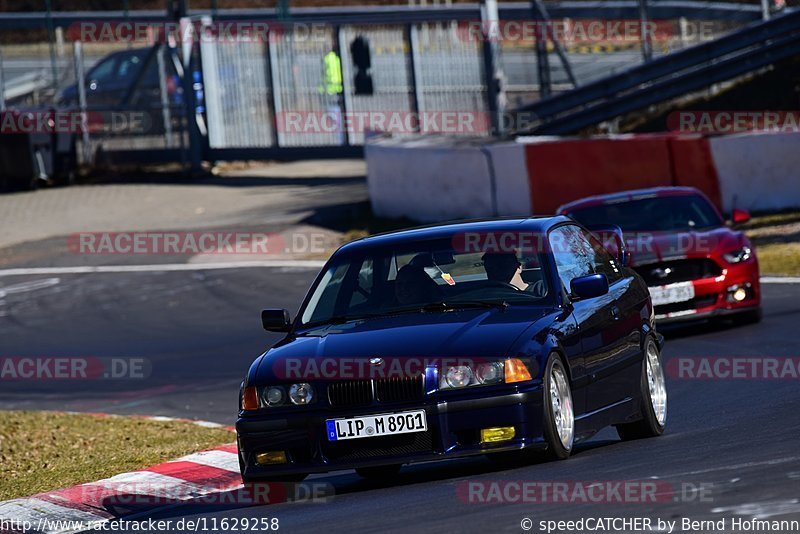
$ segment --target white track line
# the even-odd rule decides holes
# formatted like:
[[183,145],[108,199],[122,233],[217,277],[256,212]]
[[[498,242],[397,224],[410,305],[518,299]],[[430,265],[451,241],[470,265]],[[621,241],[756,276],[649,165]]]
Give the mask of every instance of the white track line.
[[760,278],[760,283],[771,284],[795,284],[800,283],[800,277],[783,277],[765,276]]
[[41,275],[77,274],[112,273],[145,272],[189,271],[252,268],[273,268],[277,267],[292,268],[321,268],[325,262],[318,260],[264,260],[258,261],[223,262],[217,263],[195,263],[138,265],[75,266],[71,267],[18,268],[0,270],[0,276]]

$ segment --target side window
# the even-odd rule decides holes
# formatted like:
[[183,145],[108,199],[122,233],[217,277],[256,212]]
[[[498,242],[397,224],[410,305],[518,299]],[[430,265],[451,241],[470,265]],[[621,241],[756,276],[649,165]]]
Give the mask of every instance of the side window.
[[610,284],[620,280],[623,276],[616,258],[607,251],[596,237],[587,231],[582,231],[582,233],[589,243],[592,248],[593,258],[593,272],[599,274],[605,274]]
[[552,230],[548,237],[550,248],[553,254],[559,276],[565,288],[569,290],[571,280],[578,277],[594,274],[594,250],[579,227],[572,225],[565,225]]

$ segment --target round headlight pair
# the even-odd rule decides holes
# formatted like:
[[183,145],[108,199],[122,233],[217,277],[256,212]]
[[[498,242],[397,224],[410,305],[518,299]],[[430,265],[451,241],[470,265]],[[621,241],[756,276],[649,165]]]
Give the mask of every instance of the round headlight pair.
[[469,365],[462,365],[449,367],[445,375],[445,382],[449,388],[459,388],[477,384],[486,385],[499,383],[503,381],[504,373],[503,362],[490,362],[477,365],[474,371]]
[[[288,392],[288,397],[292,404],[299,405],[305,405],[310,403],[314,398],[314,391],[312,386],[308,383],[297,383],[290,386]],[[280,406],[286,403],[286,392],[284,388],[279,386],[271,386],[264,389],[262,395],[263,404],[270,407]]]

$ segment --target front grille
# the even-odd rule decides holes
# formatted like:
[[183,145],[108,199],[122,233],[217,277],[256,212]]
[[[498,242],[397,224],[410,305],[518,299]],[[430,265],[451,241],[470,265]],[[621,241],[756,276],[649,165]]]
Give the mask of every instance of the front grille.
[[381,379],[375,381],[376,388],[375,389],[378,402],[383,403],[400,402],[412,400],[420,400],[424,395],[423,375],[416,376],[398,377],[393,377]]
[[432,437],[429,431],[415,433],[357,439],[332,442],[323,442],[324,455],[330,460],[339,461],[346,461],[389,456],[399,456],[422,452],[431,452],[433,447]]
[[395,377],[372,380],[359,380],[336,382],[328,385],[328,398],[331,406],[366,406],[372,404],[374,400],[382,404],[419,400],[424,397],[424,378],[422,374],[413,376]]
[[363,406],[370,405],[373,400],[372,381],[368,380],[360,380],[358,381],[344,381],[329,384],[327,389],[329,402],[331,406]]
[[673,303],[654,307],[654,311],[656,315],[661,315],[690,310],[694,310],[710,306],[716,303],[717,297],[716,295],[712,295],[708,296],[698,297],[683,302]]
[[709,259],[684,259],[654,263],[635,267],[635,269],[642,277],[648,286],[656,286],[707,278],[712,278],[721,275],[722,271],[718,264]]

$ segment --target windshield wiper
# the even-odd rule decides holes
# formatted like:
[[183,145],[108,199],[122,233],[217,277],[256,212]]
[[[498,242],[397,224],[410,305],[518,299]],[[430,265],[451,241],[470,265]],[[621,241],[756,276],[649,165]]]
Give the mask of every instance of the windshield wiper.
[[436,302],[427,304],[421,307],[421,310],[426,311],[432,311],[451,310],[469,308],[494,308],[504,310],[510,305],[504,300],[470,300],[466,301]]

